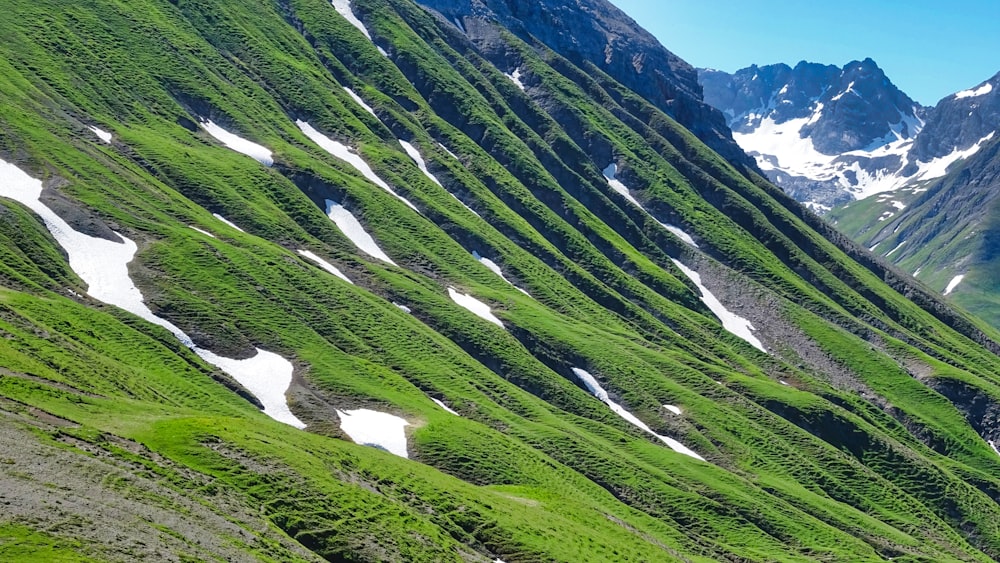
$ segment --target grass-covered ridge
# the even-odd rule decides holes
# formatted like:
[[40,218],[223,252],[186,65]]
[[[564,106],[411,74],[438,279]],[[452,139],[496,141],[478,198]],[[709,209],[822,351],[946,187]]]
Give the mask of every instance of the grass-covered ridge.
[[[19,510],[0,515],[0,557],[133,561],[153,544],[169,559],[476,561],[808,560],[989,560],[1000,557],[1000,459],[985,440],[997,438],[988,413],[1000,395],[997,356],[974,341],[996,336],[948,325],[885,283],[755,179],[732,167],[661,111],[596,69],[575,67],[559,54],[499,29],[489,47],[407,0],[352,1],[374,44],[324,0],[10,1],[0,22],[0,158],[44,182],[43,201],[80,231],[123,234],[140,245],[129,272],[151,309],[218,354],[241,359],[257,347],[278,353],[295,367],[287,404],[307,426],[305,432],[268,419],[245,390],[159,327],[91,298],[43,223],[19,203],[0,203],[0,440],[32,447],[0,455],[0,490],[10,490]],[[406,418],[409,461],[348,440],[336,411],[370,408]],[[692,267],[720,302],[753,322],[768,354],[724,330],[672,258]],[[708,461],[678,454],[592,397],[571,368],[586,369],[621,405],[655,432],[678,440]],[[74,533],[109,523],[87,520],[87,503],[48,511],[76,491],[95,505],[110,498],[130,524],[121,538]],[[326,199],[342,202],[398,266],[366,256],[324,213]],[[416,211],[307,138],[297,120],[350,147]],[[197,124],[211,121],[273,152],[271,167],[223,146]],[[44,452],[84,468],[114,467],[121,477],[102,481],[51,477]],[[483,320],[449,299],[449,287],[488,303],[503,329]],[[601,172],[610,162],[651,216],[611,189]],[[425,176],[396,140],[412,142],[441,186]],[[297,253],[306,248],[353,280],[350,285]],[[511,285],[474,259],[473,250],[497,262]],[[697,249],[660,226],[661,220],[693,235]],[[506,76],[513,60],[522,71],[523,92]],[[350,97],[347,86],[374,109],[374,117]],[[107,144],[89,129],[93,125],[113,135]],[[204,524],[196,534],[181,518]]]

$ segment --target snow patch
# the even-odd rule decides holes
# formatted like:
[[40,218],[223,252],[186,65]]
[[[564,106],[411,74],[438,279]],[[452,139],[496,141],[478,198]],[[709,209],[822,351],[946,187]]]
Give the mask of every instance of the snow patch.
[[726,330],[744,340],[766,354],[766,350],[760,341],[753,335],[752,331],[756,330],[750,321],[731,312],[703,285],[699,274],[676,259],[672,259],[673,263],[690,279],[694,282],[701,292],[701,300],[720,320]]
[[412,309],[409,307],[393,301],[392,304],[401,310],[405,313],[410,314],[412,314]]
[[629,189],[621,181],[616,179],[617,169],[617,164],[612,162],[603,170],[603,174],[612,189],[624,197],[655,220],[664,228],[692,247],[698,248],[698,245],[690,235],[676,226],[659,221],[642,205],[632,196]]
[[222,222],[227,225],[240,232],[246,232],[238,226],[227,219],[223,216],[217,213],[212,213],[213,217],[214,217]]
[[988,443],[995,452],[999,455],[1000,455],[1000,448],[996,445],[994,441],[990,440],[989,439]]
[[897,251],[904,245],[906,244],[906,241],[902,241],[895,247],[887,253],[886,252],[885,257],[889,257],[890,256]]
[[945,289],[942,295],[948,296],[963,280],[965,276],[964,274],[962,275],[958,275],[953,278],[948,284]]
[[677,415],[681,415],[682,411],[679,407],[672,405],[671,405],[666,404],[662,406],[669,411]]
[[353,285],[353,282],[337,268],[311,251],[303,249],[298,249],[297,252],[301,256],[305,257],[319,265],[323,269],[346,282]]
[[[952,152],[947,155],[935,158],[928,162],[916,161],[919,171],[909,178],[913,181],[924,180],[928,180],[945,176],[949,168],[958,161],[966,159],[977,153],[983,145],[994,137],[995,132],[992,132],[987,135],[968,148],[963,150],[956,147]],[[913,193],[917,193],[915,189]]]
[[99,128],[95,126],[90,126],[89,129],[102,141],[107,144],[111,144],[112,140],[112,134]]
[[332,200],[326,200],[326,213],[344,235],[348,237],[360,250],[373,257],[392,265],[397,265],[377,244],[367,232],[353,214],[336,201]]
[[601,386],[593,375],[583,369],[572,367],[571,369],[576,376],[594,396],[606,404],[619,416],[635,426],[659,439],[674,451],[704,461],[702,457],[675,439],[655,433],[643,422],[619,404],[610,399],[605,389]]
[[278,421],[300,428],[306,427],[288,408],[285,393],[291,383],[293,367],[289,361],[276,354],[257,348],[255,356],[244,360],[235,360],[222,357],[196,346],[190,337],[174,324],[153,314],[143,301],[143,296],[130,278],[127,266],[134,258],[137,246],[132,240],[118,233],[120,243],[90,236],[75,230],[40,200],[42,183],[11,164],[0,159],[0,194],[18,201],[39,215],[52,235],[68,255],[70,267],[88,286],[87,293],[95,299],[123,309],[167,330],[206,361],[222,369],[257,397],[264,406],[264,413]]
[[399,139],[398,141],[410,158],[415,162],[422,173],[430,180],[437,185],[443,187],[441,183],[428,169],[426,163],[418,149],[408,142]]
[[445,403],[438,399],[431,397],[432,401],[444,410],[449,413],[456,416],[461,416],[460,414],[448,407]]
[[196,227],[192,225],[188,225],[190,229],[192,229],[202,234],[212,238],[217,238],[213,234],[200,228]]
[[370,41],[372,40],[370,33],[361,21],[356,17],[351,9],[351,4],[350,0],[332,0],[331,3],[335,10],[348,21],[352,25],[362,32],[366,38]]
[[231,133],[210,120],[200,122],[201,127],[213,137],[230,149],[253,158],[262,164],[269,167],[273,165],[273,159],[272,152],[264,146],[254,143],[235,134]]
[[337,413],[340,419],[340,427],[356,444],[377,447],[400,457],[408,458],[407,445],[405,429],[409,424],[405,419],[394,415],[368,409],[362,409],[342,411],[338,409]]
[[370,114],[377,119],[381,121],[375,112],[373,108],[366,103],[359,95],[350,88],[344,87],[345,92],[359,105]]
[[493,314],[490,307],[486,304],[468,294],[464,294],[460,293],[452,287],[448,287],[448,292],[450,297],[455,303],[468,310],[477,316],[498,326],[504,328],[503,322]]
[[450,150],[443,144],[439,142],[438,141],[438,146],[442,149],[450,156],[456,160],[460,160],[458,156]]
[[975,89],[966,90],[958,92],[953,96],[957,99],[971,98],[986,95],[993,91],[993,85],[990,83],[986,83]]
[[504,74],[507,78],[513,82],[521,91],[525,91],[527,89],[521,80],[521,73],[520,68],[514,70],[511,74]]
[[367,179],[398,199],[415,211],[420,212],[411,202],[397,193],[385,182],[379,177],[356,151],[339,142],[329,138],[315,129],[307,122],[297,120],[296,124],[304,134],[321,148],[330,154],[348,163]]

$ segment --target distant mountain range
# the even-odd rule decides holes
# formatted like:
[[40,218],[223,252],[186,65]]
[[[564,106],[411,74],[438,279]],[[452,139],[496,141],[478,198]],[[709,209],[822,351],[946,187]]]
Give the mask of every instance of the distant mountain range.
[[935,107],[922,107],[897,88],[873,60],[848,62],[843,68],[800,61],[794,68],[784,64],[745,68],[731,74],[715,70],[698,70],[706,102],[723,111],[738,143],[752,156],[772,181],[797,200],[821,212],[853,200],[942,177],[953,164],[979,151],[993,136],[1000,123],[1000,74],[975,87],[942,99]]

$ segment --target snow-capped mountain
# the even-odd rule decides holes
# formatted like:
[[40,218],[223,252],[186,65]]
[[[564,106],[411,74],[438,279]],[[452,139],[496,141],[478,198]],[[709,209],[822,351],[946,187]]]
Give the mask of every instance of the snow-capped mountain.
[[792,68],[784,64],[745,68],[733,74],[712,70],[698,71],[707,101],[724,112],[737,141],[757,162],[767,175],[790,195],[818,211],[907,185],[944,176],[950,165],[975,153],[1000,124],[1000,103],[995,88],[997,76],[976,87],[945,98],[934,108],[924,108],[895,87],[873,60],[853,61],[842,68],[803,62]]

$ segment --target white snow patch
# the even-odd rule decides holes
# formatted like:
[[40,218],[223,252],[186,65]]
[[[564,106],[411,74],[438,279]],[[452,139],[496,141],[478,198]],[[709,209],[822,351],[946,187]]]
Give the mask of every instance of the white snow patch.
[[737,336],[763,352],[767,352],[761,342],[753,335],[752,331],[756,330],[750,321],[729,311],[702,283],[700,276],[697,272],[689,268],[676,259],[671,259],[674,263],[686,276],[693,281],[702,293],[701,300],[720,320],[726,330]]
[[994,441],[990,440],[989,439],[988,443],[995,452],[999,455],[1000,455],[1000,448],[996,445]]
[[121,243],[90,236],[75,230],[40,200],[42,183],[11,164],[0,159],[0,194],[18,201],[39,215],[52,235],[68,254],[70,267],[88,286],[87,293],[95,299],[121,308],[167,330],[206,361],[218,367],[230,375],[257,397],[264,406],[264,413],[281,422],[300,428],[306,427],[288,408],[285,393],[291,382],[293,367],[289,361],[275,354],[258,348],[254,357],[243,360],[225,358],[195,346],[192,339],[174,324],[153,314],[144,302],[142,294],[129,277],[127,264],[133,260],[137,247],[133,241],[118,233]]
[[357,93],[350,88],[344,87],[345,92],[359,105],[365,110],[377,119],[381,121],[375,112],[373,108],[366,103]]
[[298,249],[297,253],[302,256],[305,257],[319,265],[323,269],[346,282],[353,285],[353,282],[337,268],[311,251],[303,249]]
[[350,7],[351,3],[350,0],[332,0],[331,2],[336,11],[355,27],[363,33],[366,38],[370,41],[372,40],[370,33],[364,25],[354,14]]
[[230,149],[253,158],[262,164],[269,167],[273,165],[273,159],[272,152],[264,146],[254,143],[235,134],[231,133],[210,120],[200,122],[201,127],[213,137]]
[[954,95],[956,99],[970,98],[982,96],[990,93],[993,89],[993,85],[990,83],[986,83],[975,89],[960,91]]
[[213,234],[200,228],[196,227],[192,225],[188,225],[190,229],[192,229],[202,234],[212,238],[217,238]]
[[789,385],[786,381],[782,380],[779,380],[780,385],[789,386]]
[[246,232],[238,226],[227,219],[223,216],[217,213],[211,214],[217,219],[236,230],[240,232]]
[[906,205],[901,202],[897,200],[892,200],[890,203],[894,208],[898,210],[902,210],[906,208]]
[[852,89],[856,82],[852,81],[844,91],[831,98],[831,101],[836,101],[840,99],[848,93],[854,93],[855,95],[859,95]]
[[[920,180],[928,180],[945,176],[950,166],[959,161],[970,157],[978,152],[983,144],[994,138],[995,132],[990,133],[965,150],[956,147],[952,152],[947,155],[941,157],[935,158],[928,162],[916,161],[919,171],[909,178],[913,181]],[[913,193],[917,193],[915,189]]]
[[808,202],[803,202],[804,206],[816,213],[821,214],[831,211],[832,207],[828,206],[815,202],[810,201]]
[[458,28],[463,34],[467,34],[467,32],[463,24],[459,18],[454,16],[453,21]]
[[491,313],[491,309],[488,305],[470,295],[460,293],[452,287],[448,287],[449,297],[456,303],[479,317],[492,323],[504,329],[502,321]]
[[639,208],[644,210],[643,206],[632,196],[629,189],[620,181],[616,179],[617,168],[617,164],[612,162],[604,169],[603,173],[611,188],[615,191],[620,194]]
[[572,371],[594,396],[609,406],[611,410],[625,420],[644,431],[654,436],[663,442],[674,451],[704,461],[702,457],[675,439],[655,433],[643,422],[619,404],[610,399],[607,392],[589,372],[580,368],[572,367]]
[[447,412],[456,416],[462,416],[452,409],[448,407],[445,403],[438,399],[431,397],[431,400],[440,407]]
[[389,59],[389,55],[387,51],[380,46],[376,45],[376,47],[379,53],[383,56]]
[[360,445],[367,445],[379,448],[401,457],[408,458],[407,445],[405,429],[409,424],[405,419],[394,415],[368,409],[362,409],[343,411],[337,409],[337,413],[340,419],[340,427],[354,442]]
[[515,84],[521,91],[525,91],[527,89],[521,80],[521,73],[520,68],[514,70],[512,74],[505,74],[505,76]]
[[438,141],[438,146],[442,149],[449,155],[456,160],[460,160],[458,156],[450,150],[443,144],[439,142]]
[[922,272],[922,268],[923,267],[919,268],[913,273],[913,277],[916,278]]
[[393,301],[392,304],[404,312],[408,314],[412,314],[412,309],[409,307]]
[[682,411],[679,407],[672,405],[665,404],[663,407],[673,413],[677,415],[681,415]]
[[293,372],[293,366],[288,360],[277,354],[257,348],[255,356],[242,360],[231,359],[216,355],[212,352],[195,347],[195,352],[206,361],[218,367],[232,376],[258,399],[264,407],[263,412],[276,420],[298,428],[306,427],[288,408],[285,392],[291,384]]
[[473,257],[506,282],[531,298],[531,295],[525,290],[515,286],[512,282],[505,277],[500,266],[490,259],[482,256],[476,251],[472,252]]
[[435,184],[443,187],[441,183],[428,169],[426,163],[418,149],[408,142],[399,139],[398,141],[408,155],[413,160],[424,175]]
[[112,134],[99,128],[95,126],[90,126],[89,128],[100,140],[109,145],[112,141]]
[[950,294],[963,280],[965,276],[964,275],[958,275],[953,278],[948,284],[943,293],[946,296]]
[[352,149],[343,144],[324,135],[315,129],[306,122],[297,119],[296,123],[302,132],[315,143],[330,154],[348,163],[370,181],[394,196],[415,211],[420,212],[411,202],[397,193],[375,173],[363,158]]
[[657,219],[631,195],[630,190],[621,181],[616,179],[617,169],[617,164],[612,162],[603,170],[603,174],[612,189],[624,197],[655,220],[664,228],[692,247],[698,248],[698,245],[690,235],[681,229],[673,225],[662,222]]
[[895,247],[887,253],[886,252],[885,257],[889,257],[890,256],[897,251],[904,245],[905,245],[907,241],[902,241]]
[[367,232],[353,214],[336,201],[332,200],[326,200],[326,213],[336,225],[360,250],[373,257],[392,265],[397,265],[377,244],[373,238]]

